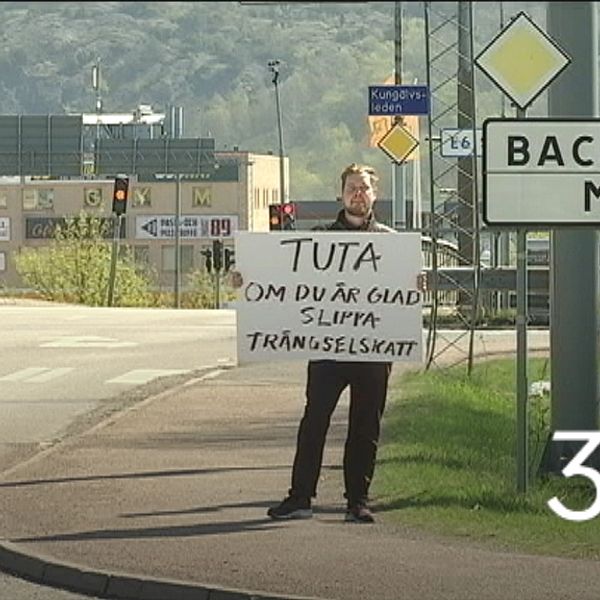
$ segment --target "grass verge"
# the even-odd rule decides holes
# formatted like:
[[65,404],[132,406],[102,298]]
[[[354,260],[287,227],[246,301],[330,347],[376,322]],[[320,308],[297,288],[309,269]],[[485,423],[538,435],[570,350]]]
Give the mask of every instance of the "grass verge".
[[[595,491],[590,481],[580,477],[539,478],[534,476],[548,435],[549,401],[548,396],[530,399],[530,426],[531,487],[525,495],[516,493],[516,413],[515,360],[508,359],[484,362],[475,367],[469,379],[464,367],[423,373],[408,373],[395,382],[391,390],[373,488],[378,507],[392,521],[448,535],[464,537],[479,541],[493,541],[494,545],[508,549],[576,558],[600,558],[600,517],[586,522],[572,522],[561,519],[546,506],[547,501],[555,495],[571,510],[584,510],[594,501]],[[529,380],[548,379],[548,360],[532,358],[529,362]]]

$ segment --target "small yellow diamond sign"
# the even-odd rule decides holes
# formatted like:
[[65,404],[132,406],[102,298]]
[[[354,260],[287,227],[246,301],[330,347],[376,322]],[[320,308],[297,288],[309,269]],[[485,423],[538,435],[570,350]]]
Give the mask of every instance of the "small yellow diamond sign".
[[383,150],[396,162],[400,164],[418,147],[419,141],[405,128],[399,122],[391,128],[379,142],[378,146]]
[[476,63],[520,109],[525,109],[557,76],[570,62],[570,58],[538,27],[530,19],[525,13],[521,12],[476,58]]

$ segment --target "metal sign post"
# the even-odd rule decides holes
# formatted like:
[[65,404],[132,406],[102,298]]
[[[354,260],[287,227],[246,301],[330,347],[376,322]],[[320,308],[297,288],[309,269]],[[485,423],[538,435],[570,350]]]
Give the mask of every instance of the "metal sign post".
[[[486,74],[517,106],[517,120],[525,123],[526,109],[559,74],[568,66],[570,59],[525,13],[520,12],[476,58],[476,63]],[[517,344],[517,415],[516,447],[517,459],[516,480],[518,492],[526,493],[529,481],[528,466],[528,428],[527,339],[527,236],[526,223],[519,212],[511,220],[517,224],[517,317],[516,322]],[[506,159],[506,147],[504,138],[501,144],[503,152],[498,153],[492,137],[484,125],[484,217],[488,224],[493,224],[486,209],[490,183],[488,176],[495,172],[496,164]],[[510,176],[512,182],[519,176],[519,181],[527,174],[511,171]],[[514,163],[507,166],[514,167]]]
[[[517,408],[516,419],[517,441],[516,448],[517,470],[517,490],[523,494],[527,491],[529,482],[528,461],[529,432],[528,423],[528,390],[527,335],[527,229],[520,226],[517,230],[517,279],[516,284],[517,306],[516,324],[517,346],[516,376],[517,384]],[[517,117],[523,121],[526,116],[526,110],[518,108]]]

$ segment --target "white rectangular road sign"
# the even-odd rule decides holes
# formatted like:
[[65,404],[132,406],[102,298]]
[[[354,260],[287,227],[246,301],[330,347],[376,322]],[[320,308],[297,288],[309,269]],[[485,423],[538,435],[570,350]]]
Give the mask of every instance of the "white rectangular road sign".
[[[440,156],[447,158],[464,157],[471,156],[473,151],[473,129],[444,128],[440,130]],[[476,129],[476,146],[477,156],[481,156],[481,141],[482,129]]]
[[[238,215],[181,215],[180,220],[180,235],[182,239],[225,238],[231,238],[238,227]],[[174,215],[136,215],[136,239],[174,239],[176,235]]]
[[239,363],[274,360],[325,359],[343,361],[422,361],[422,304],[420,291],[416,289],[417,277],[421,270],[421,242],[419,233],[300,232],[265,233],[237,232],[235,236],[236,248],[236,268],[244,279],[237,304],[238,358]]
[[532,226],[577,225],[592,225],[600,223],[600,120],[554,119],[488,119],[483,124],[483,218],[489,225],[528,225]]

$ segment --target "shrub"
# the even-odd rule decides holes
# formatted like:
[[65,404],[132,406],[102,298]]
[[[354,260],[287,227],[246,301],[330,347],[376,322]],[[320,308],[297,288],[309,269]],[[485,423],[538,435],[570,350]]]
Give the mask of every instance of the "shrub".
[[[107,241],[113,226],[99,217],[82,212],[79,216],[65,219],[64,224],[56,228],[52,242],[48,246],[23,248],[15,258],[15,266],[25,284],[31,287],[45,300],[77,303],[95,306],[106,305],[107,299],[112,249],[112,243]],[[117,258],[113,306],[146,306],[149,302],[149,290],[151,286],[151,275],[136,268],[130,247],[121,247]]]

